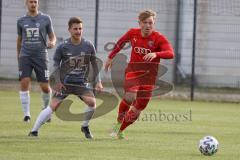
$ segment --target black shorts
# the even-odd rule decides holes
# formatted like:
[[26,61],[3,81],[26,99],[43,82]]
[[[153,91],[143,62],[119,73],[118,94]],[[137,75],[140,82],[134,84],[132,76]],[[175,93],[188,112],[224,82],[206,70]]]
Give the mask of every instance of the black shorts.
[[33,70],[35,71],[36,77],[38,82],[48,82],[49,80],[48,60],[45,58],[39,58],[28,56],[23,56],[19,58],[19,80],[23,79],[21,78],[31,77],[32,71]]
[[94,94],[92,89],[87,86],[80,86],[70,85],[66,85],[65,84],[66,90],[65,89],[61,89],[61,92],[55,92],[53,96],[53,98],[56,98],[60,100],[64,100],[65,98],[71,94],[74,95],[78,96],[81,100],[83,95],[84,96],[94,97]]

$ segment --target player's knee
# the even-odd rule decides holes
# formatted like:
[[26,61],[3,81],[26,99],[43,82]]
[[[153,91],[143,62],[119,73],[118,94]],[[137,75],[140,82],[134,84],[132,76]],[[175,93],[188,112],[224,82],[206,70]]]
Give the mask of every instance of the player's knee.
[[88,104],[88,106],[95,108],[96,106],[96,101],[95,100],[91,100]]
[[53,112],[55,112],[60,104],[51,104],[50,106]]
[[85,98],[85,103],[90,107],[94,107],[95,109],[96,105],[96,102],[95,98],[91,97],[87,97],[89,98]]
[[45,88],[41,90],[43,91],[42,92],[46,93],[50,93],[50,89],[49,88]]
[[61,102],[61,101],[56,99],[52,99],[51,104],[50,106],[53,111],[56,111],[59,106]]
[[29,78],[23,78],[22,80],[21,78],[20,85],[21,91],[25,91],[29,90],[30,80]]

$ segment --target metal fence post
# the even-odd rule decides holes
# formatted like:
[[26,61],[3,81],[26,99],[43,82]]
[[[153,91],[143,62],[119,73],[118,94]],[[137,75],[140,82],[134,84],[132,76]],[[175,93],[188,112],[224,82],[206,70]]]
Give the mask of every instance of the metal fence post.
[[192,64],[191,79],[191,101],[194,101],[194,94],[195,84],[196,86],[195,81],[195,62],[196,46],[196,36],[197,20],[197,7],[198,1],[196,0],[194,0],[194,12],[193,27],[193,36],[192,51]]
[[96,3],[95,10],[95,28],[94,39],[94,43],[96,50],[97,50],[98,45],[97,47],[98,43],[98,27],[99,13],[99,0],[96,0],[95,3]]

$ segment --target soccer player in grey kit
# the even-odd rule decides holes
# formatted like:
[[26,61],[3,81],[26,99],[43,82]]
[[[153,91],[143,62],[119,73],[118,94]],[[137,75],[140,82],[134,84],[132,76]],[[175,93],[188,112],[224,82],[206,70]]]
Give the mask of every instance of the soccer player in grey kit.
[[[26,15],[18,19],[17,24],[17,30],[18,34],[17,41],[17,55],[19,66],[20,91],[20,98],[22,109],[24,113],[24,121],[26,122],[30,121],[30,93],[29,95],[30,78],[33,70],[35,71],[37,80],[39,82],[42,93],[43,105],[43,109],[48,106],[51,94],[51,89],[48,82],[49,80],[48,61],[47,48],[51,49],[55,46],[56,40],[56,36],[55,36],[50,16],[44,14],[38,10],[39,4],[39,0],[26,0],[25,3],[28,10]],[[49,40],[47,41],[47,35]]]
[[[55,70],[54,75],[53,73],[56,83],[55,92],[53,96],[51,101],[51,105],[42,111],[39,115],[29,135],[30,136],[38,136],[38,131],[42,124],[43,124],[49,119],[51,115],[60,105],[63,100],[70,94],[78,96],[86,105],[84,120],[82,124],[81,130],[84,134],[87,139],[92,139],[93,137],[89,129],[89,122],[93,115],[96,107],[96,102],[95,97],[89,83],[93,82],[95,91],[101,91],[103,88],[100,78],[99,71],[96,60],[96,51],[94,45],[89,41],[82,37],[83,28],[83,24],[82,20],[78,17],[73,17],[69,19],[68,25],[68,29],[71,35],[71,37],[67,39],[61,44],[58,46],[54,55],[54,66]],[[94,75],[92,81],[90,81],[90,67],[92,66]]]

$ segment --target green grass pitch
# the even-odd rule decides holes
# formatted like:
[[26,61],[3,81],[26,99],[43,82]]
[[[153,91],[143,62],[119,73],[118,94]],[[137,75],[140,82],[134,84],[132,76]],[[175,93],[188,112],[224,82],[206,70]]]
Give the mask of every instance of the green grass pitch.
[[[115,121],[117,109],[99,118],[95,119],[91,122],[91,129],[96,139],[92,141],[86,140],[80,131],[80,122],[67,122],[59,120],[54,114],[51,123],[43,125],[37,138],[26,137],[41,109],[41,99],[39,93],[31,93],[31,108],[32,120],[30,124],[23,123],[22,118],[23,118],[18,95],[18,92],[8,91],[0,91],[0,160],[92,160],[118,160],[122,159],[127,160],[201,160],[237,160],[240,156],[240,104],[222,103],[191,102],[172,100],[163,100],[153,99],[138,121],[133,125],[127,129],[126,134],[129,141],[113,139],[107,134]],[[204,135],[211,135],[217,138],[220,144],[220,148],[216,155],[209,157],[202,156],[198,150],[198,142]],[[71,96],[75,101],[72,107],[72,112],[79,113],[83,111],[83,103]],[[163,114],[169,117],[164,119]],[[173,120],[173,116],[179,117]]]

